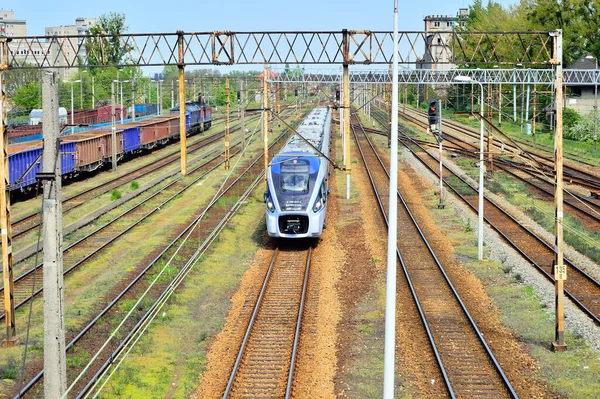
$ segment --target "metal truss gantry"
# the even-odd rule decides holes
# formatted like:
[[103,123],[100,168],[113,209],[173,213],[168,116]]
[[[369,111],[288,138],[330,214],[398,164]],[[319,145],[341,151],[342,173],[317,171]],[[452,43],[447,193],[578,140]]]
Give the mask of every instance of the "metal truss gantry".
[[[482,68],[493,70],[493,66],[514,68],[516,64],[530,67],[553,68],[554,74],[531,77],[531,72],[517,72],[513,69],[507,69],[514,77],[497,75],[497,83],[519,79],[523,80],[523,76],[545,82],[553,82],[556,105],[555,157],[557,162],[555,199],[557,216],[555,222],[557,256],[556,260],[557,270],[563,267],[562,246],[562,103],[563,78],[562,59],[562,31],[540,32],[398,32],[397,44],[391,31],[344,30],[313,32],[235,32],[229,31],[138,34],[0,38],[0,141],[7,142],[4,114],[5,104],[3,81],[5,71],[11,69],[120,67],[125,66],[157,66],[176,65],[179,70],[179,85],[183,87],[184,67],[195,65],[236,65],[333,64],[342,65],[343,105],[343,120],[345,167],[349,183],[350,163],[349,65],[391,65],[396,44],[399,64],[416,66],[419,71],[402,74],[405,84],[415,80],[429,79],[434,83],[448,83],[457,72],[435,72],[426,68],[440,65]],[[8,257],[11,251],[10,218],[1,217],[4,276],[12,276],[12,267]],[[0,162],[0,179],[8,183],[8,155],[5,148],[0,148],[3,158]],[[564,344],[564,312],[557,317],[556,336],[559,346]],[[0,214],[10,214],[9,190],[6,183],[1,189],[4,193]],[[557,308],[562,309],[564,279],[557,275]],[[14,322],[7,319],[7,336],[3,343],[9,345],[15,338]],[[185,126],[181,123],[182,173],[185,174]],[[595,71],[592,80],[584,72],[576,78],[584,82],[598,82],[598,76]],[[487,81],[483,72],[472,72],[479,83]],[[185,99],[180,95],[180,118],[184,118]],[[14,313],[14,308],[5,300],[6,314]],[[361,79],[360,72],[354,72],[355,79]],[[368,71],[362,78],[370,77]],[[9,287],[11,282],[5,282],[5,287]]]
[[[196,33],[179,31],[175,33],[105,35],[87,36],[16,37],[8,39],[12,42],[9,59],[2,61],[11,68],[64,68],[131,65],[140,66],[188,65],[280,64],[391,64],[393,52],[392,31],[344,30],[339,31],[305,32],[243,32],[221,31]],[[457,32],[447,33],[411,31],[398,33],[399,63],[420,65],[437,64],[470,65],[552,65],[552,32]],[[55,47],[55,52],[43,51],[49,47]],[[120,49],[116,60],[114,48]],[[183,60],[179,59],[182,50]]]
[[[553,69],[525,69],[521,67],[517,69],[461,69],[456,68],[440,70],[410,69],[399,70],[398,79],[400,84],[455,84],[457,76],[468,77],[474,81],[485,83],[504,84],[534,84],[553,85],[555,78]],[[311,68],[297,71],[282,69],[273,69],[279,75],[273,81],[292,83],[325,83],[340,84],[342,80],[342,73],[340,69],[322,68]],[[563,84],[569,86],[588,86],[600,83],[600,70],[590,70],[564,69],[563,74]],[[392,76],[390,70],[358,70],[350,71],[350,83],[392,84]]]

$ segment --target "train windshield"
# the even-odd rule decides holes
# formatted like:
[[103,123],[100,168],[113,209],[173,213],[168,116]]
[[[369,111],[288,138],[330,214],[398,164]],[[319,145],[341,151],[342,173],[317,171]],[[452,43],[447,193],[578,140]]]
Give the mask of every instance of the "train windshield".
[[281,175],[280,182],[280,187],[282,192],[304,193],[308,193],[309,187],[309,164],[308,160],[292,159],[291,160],[284,162],[280,165],[280,171]]

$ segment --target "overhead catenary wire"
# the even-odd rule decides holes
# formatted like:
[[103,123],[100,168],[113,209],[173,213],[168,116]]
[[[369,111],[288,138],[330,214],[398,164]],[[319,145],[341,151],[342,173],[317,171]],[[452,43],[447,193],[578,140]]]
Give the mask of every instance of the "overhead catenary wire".
[[[201,214],[198,219],[172,255],[161,270],[136,302],[113,331],[84,368],[77,376],[68,388],[63,396],[65,398],[79,381],[109,344],[116,336],[124,324],[131,316],[137,307],[146,296],[166,270],[171,264],[173,260],[186,243],[191,235],[203,219],[208,209],[215,202],[215,198],[219,195],[227,180],[231,175],[235,168],[234,166],[225,177],[206,209]],[[258,124],[257,124],[246,147],[242,151],[235,164],[236,165],[239,163],[243,155],[250,144],[258,128]]]

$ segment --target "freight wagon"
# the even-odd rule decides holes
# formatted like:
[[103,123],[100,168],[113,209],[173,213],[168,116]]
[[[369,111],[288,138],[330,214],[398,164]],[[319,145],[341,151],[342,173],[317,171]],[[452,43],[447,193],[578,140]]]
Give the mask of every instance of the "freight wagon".
[[[62,178],[67,179],[82,172],[90,172],[112,162],[112,130],[107,127],[61,137],[60,149],[62,154],[61,163]],[[119,159],[127,155],[135,155],[143,149],[150,149],[179,138],[179,115],[166,115],[140,121],[117,125],[116,136],[117,145],[116,152]],[[9,190],[14,191],[29,191],[35,187],[36,183],[35,175],[40,170],[41,162],[42,140],[36,140],[23,143],[10,144],[8,149],[9,155]],[[203,126],[210,125],[210,106],[204,115]],[[186,116],[186,131],[191,126]]]

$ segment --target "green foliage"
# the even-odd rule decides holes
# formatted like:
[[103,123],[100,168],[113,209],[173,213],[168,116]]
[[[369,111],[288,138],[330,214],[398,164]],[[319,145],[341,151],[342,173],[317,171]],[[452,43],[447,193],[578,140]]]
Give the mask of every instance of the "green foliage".
[[[505,7],[494,1],[475,0],[470,7],[470,14],[465,26],[465,30],[474,31],[503,32],[518,31],[552,31],[558,29],[563,29],[563,60],[567,65],[586,53],[592,53],[600,57],[600,0],[520,0],[519,4]],[[500,46],[496,49],[499,53],[513,51],[508,43],[504,47]],[[539,49],[534,45],[529,51],[532,57]],[[481,43],[483,48],[485,43]]]
[[113,201],[117,200],[121,198],[121,194],[119,190],[115,189],[114,188],[111,192],[111,200]]
[[563,58],[565,63],[569,64],[586,53],[593,52],[598,56],[600,21],[600,0],[521,0],[521,9],[526,15],[531,24],[530,28],[540,30],[548,30],[563,29]]
[[470,219],[467,219],[467,220],[466,224],[465,229],[464,231],[468,233],[473,231],[472,228]]
[[136,181],[132,181],[130,184],[130,189],[133,190],[137,190],[139,187],[139,183]]
[[581,119],[581,116],[575,111],[569,108],[565,108],[563,111],[563,127],[565,131],[567,131],[574,127]]
[[14,380],[17,378],[19,371],[19,366],[16,360],[12,357],[11,356],[8,360],[7,364],[1,369],[0,374],[2,379],[7,379]]
[[32,82],[19,87],[16,91],[12,98],[15,107],[24,108],[30,110],[36,108],[41,108],[41,86],[38,82],[34,83]]
[[88,56],[88,63],[91,65],[117,65],[122,63],[127,50],[124,44],[122,44],[118,35],[124,33],[128,28],[125,24],[126,16],[122,13],[111,12],[108,14],[103,14],[99,17],[97,25],[90,28],[89,35],[93,36],[86,39],[85,45]]
[[[574,111],[568,108],[564,110],[569,112],[569,126],[564,122],[568,119],[565,117],[566,111],[563,115],[564,131],[564,137],[570,139],[582,142],[593,140],[594,126],[594,115],[593,111],[582,117]],[[576,118],[571,116],[571,114],[575,114]]]

